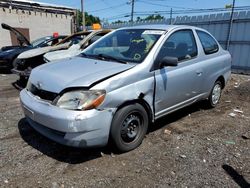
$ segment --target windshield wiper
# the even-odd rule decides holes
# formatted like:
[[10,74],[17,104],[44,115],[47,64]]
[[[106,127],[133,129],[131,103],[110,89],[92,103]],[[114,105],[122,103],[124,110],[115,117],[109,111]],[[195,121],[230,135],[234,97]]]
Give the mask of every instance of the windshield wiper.
[[81,55],[82,57],[91,58],[103,60],[115,61],[121,63],[126,64],[129,62],[116,58],[115,57],[104,54],[100,54],[96,55],[91,54],[81,53]]
[[89,55],[85,53],[81,53],[80,56],[85,57],[89,57]]
[[104,54],[99,54],[97,55],[100,59],[105,60],[111,60],[112,62],[112,60],[120,63],[127,64],[128,64],[128,62],[117,58],[115,57]]

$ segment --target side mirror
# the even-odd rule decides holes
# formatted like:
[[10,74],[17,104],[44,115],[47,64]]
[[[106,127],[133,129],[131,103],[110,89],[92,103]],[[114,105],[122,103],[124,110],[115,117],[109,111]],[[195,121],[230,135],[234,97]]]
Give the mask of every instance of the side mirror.
[[168,66],[177,66],[178,64],[178,58],[174,57],[166,56],[160,61],[160,68],[162,68]]

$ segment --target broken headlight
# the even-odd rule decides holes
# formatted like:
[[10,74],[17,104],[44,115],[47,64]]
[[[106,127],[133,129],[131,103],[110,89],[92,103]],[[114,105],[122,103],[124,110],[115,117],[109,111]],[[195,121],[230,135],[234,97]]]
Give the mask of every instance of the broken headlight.
[[72,110],[88,110],[93,109],[99,106],[104,100],[106,93],[104,90],[91,90],[87,91],[83,90],[77,90],[75,91],[70,91],[63,94],[56,102],[56,106],[60,107],[61,108]]

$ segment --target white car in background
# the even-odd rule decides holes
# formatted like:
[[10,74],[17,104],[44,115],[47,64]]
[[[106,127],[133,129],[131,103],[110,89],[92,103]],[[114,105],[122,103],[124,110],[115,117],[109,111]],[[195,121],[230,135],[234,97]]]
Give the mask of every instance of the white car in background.
[[91,33],[80,42],[77,44],[72,45],[71,47],[65,50],[55,51],[49,52],[44,55],[44,60],[45,62],[49,62],[58,60],[73,57],[79,55],[82,51],[83,49],[96,41],[103,36],[110,32],[112,30],[96,30]]

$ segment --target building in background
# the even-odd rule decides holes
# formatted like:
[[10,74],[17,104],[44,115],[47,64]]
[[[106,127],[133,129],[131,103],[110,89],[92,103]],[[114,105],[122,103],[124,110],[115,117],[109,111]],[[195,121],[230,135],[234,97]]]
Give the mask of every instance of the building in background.
[[[28,0],[0,0],[0,24],[3,23],[10,25],[12,27],[16,28],[24,34],[31,41],[44,36],[53,35],[53,33],[58,33],[61,35],[68,35],[73,33],[76,29],[76,10],[72,8],[58,5],[49,4]],[[11,45],[15,45],[15,41],[11,35],[9,31],[0,28],[0,48],[4,46]]]

